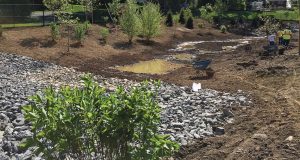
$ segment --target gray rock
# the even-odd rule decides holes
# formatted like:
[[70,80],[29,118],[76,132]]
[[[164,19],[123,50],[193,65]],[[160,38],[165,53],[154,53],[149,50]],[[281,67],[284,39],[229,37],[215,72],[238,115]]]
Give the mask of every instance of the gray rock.
[[10,158],[6,155],[5,154],[0,152],[0,160],[10,160]]
[[222,127],[213,127],[213,132],[217,135],[221,135],[225,134],[225,129]]
[[261,140],[267,139],[269,137],[265,134],[261,134],[257,133],[259,134],[255,134],[251,137],[254,139]]

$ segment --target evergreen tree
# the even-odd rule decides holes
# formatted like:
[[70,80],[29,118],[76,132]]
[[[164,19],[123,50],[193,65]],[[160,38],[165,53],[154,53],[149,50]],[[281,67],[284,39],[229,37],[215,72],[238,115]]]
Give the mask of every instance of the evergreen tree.
[[184,17],[184,11],[182,10],[181,9],[179,19],[179,23],[184,24],[185,24],[185,17],[184,19],[185,15]]
[[193,18],[191,17],[189,17],[186,24],[186,28],[191,29],[193,29],[194,28],[193,23]]
[[173,26],[173,17],[171,12],[168,12],[166,22],[165,21],[166,26],[171,27]]

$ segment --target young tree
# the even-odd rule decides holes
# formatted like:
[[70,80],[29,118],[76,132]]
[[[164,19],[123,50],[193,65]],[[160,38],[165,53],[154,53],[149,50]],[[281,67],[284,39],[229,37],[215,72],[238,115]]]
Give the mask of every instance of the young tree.
[[132,42],[133,37],[138,35],[138,34],[140,30],[140,24],[138,16],[138,7],[135,0],[127,0],[127,4],[126,5],[125,10],[121,16],[120,19],[120,24],[121,28],[126,35],[127,33],[129,40],[130,45]]
[[141,11],[140,19],[142,28],[141,33],[146,39],[148,41],[150,41],[150,39],[156,36],[160,33],[161,28],[162,14],[161,14],[159,5],[149,2],[144,5]]
[[66,0],[63,6],[60,7],[56,14],[60,23],[65,24],[67,27],[68,35],[67,52],[70,52],[70,45],[71,33],[71,29],[73,25],[78,23],[78,18],[73,18],[73,17],[72,13],[69,13],[65,12],[65,11],[69,4],[69,2],[70,1]]
[[114,23],[117,23],[120,15],[121,4],[121,0],[112,0],[112,2],[110,3],[108,3],[108,10],[110,14],[111,18]]
[[179,23],[181,24],[185,24],[185,20],[186,22],[185,18],[183,8],[180,12],[179,19]]
[[186,24],[186,28],[191,29],[193,29],[194,28],[193,23],[193,18],[191,17],[189,17]]
[[173,26],[173,18],[172,13],[173,12],[169,11],[166,18],[166,23],[165,21],[166,26],[171,27]]

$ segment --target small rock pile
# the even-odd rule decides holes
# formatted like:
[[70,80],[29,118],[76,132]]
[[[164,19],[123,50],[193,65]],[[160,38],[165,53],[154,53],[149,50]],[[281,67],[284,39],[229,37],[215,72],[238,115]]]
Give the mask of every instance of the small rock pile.
[[[51,85],[57,88],[64,85],[77,86],[81,85],[80,78],[84,73],[77,72],[73,69],[62,67],[56,65],[34,60],[30,58],[16,55],[0,53],[0,160],[17,159],[25,159],[29,158],[36,159],[41,159],[38,157],[32,157],[32,150],[21,150],[18,146],[21,141],[28,137],[32,136],[30,129],[30,124],[24,120],[24,116],[21,111],[20,107],[29,104],[28,97],[41,90],[47,86]],[[233,115],[230,109],[234,106],[247,106],[251,105],[251,101],[249,101],[246,95],[241,91],[235,94],[224,93],[208,89],[203,89],[198,92],[191,92],[190,88],[177,86],[172,84],[162,83],[157,99],[162,108],[161,119],[161,123],[159,127],[159,132],[163,134],[170,134],[171,139],[178,142],[182,145],[186,145],[192,143],[197,139],[207,136],[224,134],[223,124],[232,121]],[[99,76],[94,76],[100,85],[106,87],[108,91],[113,91],[118,85],[127,86],[134,86],[140,83],[125,79],[107,78]]]

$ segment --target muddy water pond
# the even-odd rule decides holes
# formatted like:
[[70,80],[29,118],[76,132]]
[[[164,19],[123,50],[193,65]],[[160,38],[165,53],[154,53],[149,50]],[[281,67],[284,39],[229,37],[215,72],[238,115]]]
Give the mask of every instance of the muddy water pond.
[[136,73],[153,74],[165,74],[169,72],[173,71],[184,66],[185,65],[181,64],[174,63],[159,59],[153,59],[155,60],[146,61],[142,61],[138,63],[124,66],[116,67],[117,70],[123,71]]

